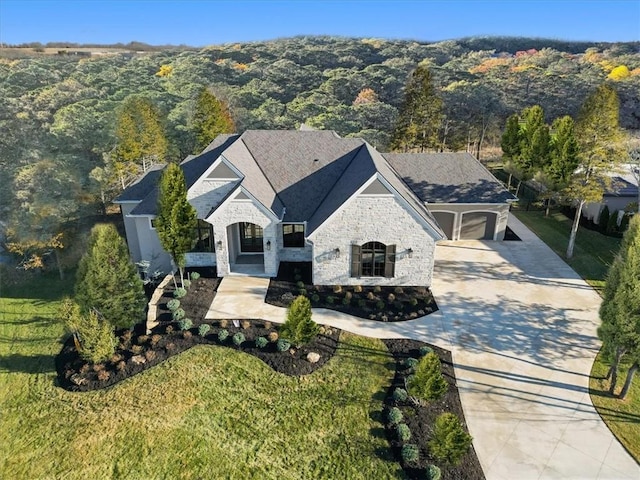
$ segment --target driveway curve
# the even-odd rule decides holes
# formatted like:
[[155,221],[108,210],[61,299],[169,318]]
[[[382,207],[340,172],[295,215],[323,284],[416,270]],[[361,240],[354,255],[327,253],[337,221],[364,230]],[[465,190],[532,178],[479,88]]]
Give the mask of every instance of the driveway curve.
[[[408,337],[436,344],[452,351],[460,396],[475,449],[488,480],[533,479],[619,480],[640,478],[640,467],[613,436],[594,409],[588,391],[590,369],[600,345],[596,335],[600,297],[559,257],[514,217],[510,216],[509,225],[523,241],[497,242],[469,241],[439,243],[436,249],[436,263],[432,288],[440,310],[426,317],[406,322],[390,323],[372,322],[328,310],[314,309],[314,320],[360,334],[380,338]],[[206,318],[262,318],[281,323],[284,319],[284,309],[263,303],[269,280],[247,277],[225,277]]]

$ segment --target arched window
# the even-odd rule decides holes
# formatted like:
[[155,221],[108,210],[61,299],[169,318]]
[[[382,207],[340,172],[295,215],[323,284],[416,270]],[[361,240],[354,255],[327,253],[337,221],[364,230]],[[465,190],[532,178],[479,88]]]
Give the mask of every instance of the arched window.
[[386,245],[380,242],[369,242],[362,245],[351,245],[351,277],[393,277],[395,272],[395,245]]

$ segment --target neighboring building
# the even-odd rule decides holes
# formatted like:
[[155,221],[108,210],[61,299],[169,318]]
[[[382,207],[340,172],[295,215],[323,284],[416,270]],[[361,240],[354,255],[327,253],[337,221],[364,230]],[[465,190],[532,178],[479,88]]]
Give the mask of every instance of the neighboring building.
[[[187,256],[187,266],[216,266],[219,277],[235,273],[275,276],[281,261],[312,262],[313,282],[317,284],[366,285],[430,285],[433,269],[435,242],[448,238],[457,239],[473,238],[503,240],[509,205],[515,198],[470,154],[382,154],[362,139],[340,137],[333,131],[255,131],[236,135],[220,135],[198,156],[191,156],[181,163],[188,188],[188,199],[197,210],[199,221],[196,247]],[[171,270],[170,257],[162,249],[153,225],[157,210],[158,182],[163,166],[155,166],[123,192],[116,201],[122,209],[130,252],[134,261],[149,260],[153,269]]]
[[[611,175],[611,183],[607,188],[604,194],[601,202],[587,203],[583,209],[583,216],[591,220],[595,223],[599,223],[600,213],[606,204],[611,215],[614,211],[619,211],[618,222],[622,216],[622,212],[629,204],[638,202],[638,188],[636,176],[632,171],[633,165],[626,164],[622,166],[622,172]],[[636,207],[633,211],[637,211]]]

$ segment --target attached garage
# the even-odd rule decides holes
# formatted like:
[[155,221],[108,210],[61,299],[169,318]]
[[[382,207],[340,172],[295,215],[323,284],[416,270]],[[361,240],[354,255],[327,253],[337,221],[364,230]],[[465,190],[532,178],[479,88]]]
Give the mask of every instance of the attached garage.
[[454,236],[455,214],[451,212],[432,212],[433,215],[440,227],[443,231],[447,237],[447,239],[452,240]]
[[460,234],[459,238],[462,240],[468,239],[483,240],[493,240],[494,238],[497,215],[491,212],[469,212],[462,215]]

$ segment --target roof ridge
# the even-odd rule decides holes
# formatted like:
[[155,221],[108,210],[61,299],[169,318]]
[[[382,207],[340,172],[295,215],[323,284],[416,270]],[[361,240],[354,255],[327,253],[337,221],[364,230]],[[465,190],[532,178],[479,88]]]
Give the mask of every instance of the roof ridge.
[[[258,161],[257,161],[255,156],[249,147],[244,140],[244,132],[239,138],[242,142],[245,147],[264,178],[273,192],[276,199],[277,198],[283,207],[283,209],[285,205],[284,203],[278,194],[278,193],[271,182]],[[265,205],[265,207],[272,211],[276,216],[280,217],[281,215],[276,214],[271,208],[270,206]],[[243,182],[241,180],[240,184]]]
[[317,205],[315,209],[309,216],[308,221],[312,219],[324,203],[339,182],[342,176],[350,167],[357,156],[360,150],[365,146],[366,142],[362,141],[364,142],[357,148],[351,152],[354,152],[351,158],[348,163],[343,170],[340,175],[331,187],[332,188],[328,189],[326,194]]

